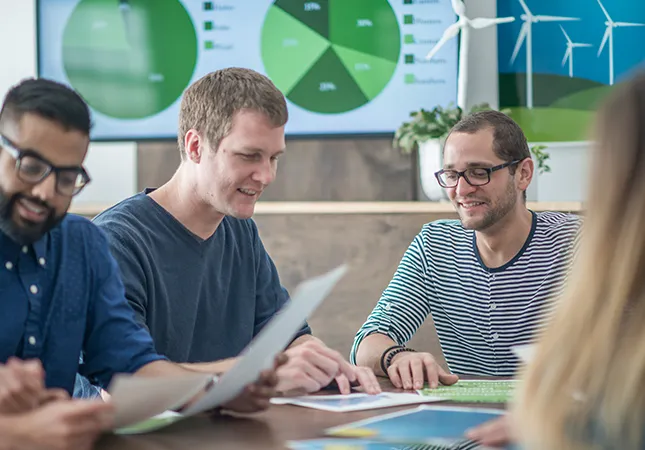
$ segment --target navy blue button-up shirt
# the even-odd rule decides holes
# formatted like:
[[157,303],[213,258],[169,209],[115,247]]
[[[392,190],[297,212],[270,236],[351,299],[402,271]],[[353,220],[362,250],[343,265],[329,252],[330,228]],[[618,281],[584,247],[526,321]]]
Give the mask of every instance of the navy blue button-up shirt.
[[[61,223],[32,246],[20,246],[0,231],[0,363],[13,356],[23,359],[40,358],[46,372],[46,386],[62,388],[72,393],[77,372],[106,388],[115,373],[132,373],[150,362],[164,358],[156,353],[150,334],[135,320],[134,314],[126,299],[117,264],[110,254],[106,238],[96,226],[84,218],[68,215]],[[83,364],[79,366],[79,355],[83,352]]]

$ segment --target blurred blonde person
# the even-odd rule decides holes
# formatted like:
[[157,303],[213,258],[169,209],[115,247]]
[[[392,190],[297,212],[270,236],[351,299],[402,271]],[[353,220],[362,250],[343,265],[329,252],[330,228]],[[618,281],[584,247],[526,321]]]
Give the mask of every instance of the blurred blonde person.
[[645,449],[645,238],[643,227],[645,220],[645,73],[641,73],[616,88],[601,109],[595,129],[597,136],[592,166],[588,204],[579,257],[574,267],[574,272],[556,315],[541,340],[534,359],[528,368],[514,410],[515,431],[524,449]]

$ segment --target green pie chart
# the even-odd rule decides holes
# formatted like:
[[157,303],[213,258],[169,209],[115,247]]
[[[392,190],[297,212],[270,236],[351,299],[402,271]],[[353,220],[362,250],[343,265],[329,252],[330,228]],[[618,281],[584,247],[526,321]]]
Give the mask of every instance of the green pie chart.
[[262,30],[262,57],[266,73],[291,102],[309,111],[326,114],[336,114],[351,111],[364,105],[378,96],[390,81],[399,61],[401,42],[399,25],[395,13],[387,0],[276,0],[269,9]]
[[92,108],[110,117],[124,119],[137,119],[152,116],[166,109],[178,99],[190,82],[196,66],[198,45],[196,32],[188,12],[178,0],[81,0],[74,9],[64,29],[62,52],[63,66],[69,82],[85,99]]

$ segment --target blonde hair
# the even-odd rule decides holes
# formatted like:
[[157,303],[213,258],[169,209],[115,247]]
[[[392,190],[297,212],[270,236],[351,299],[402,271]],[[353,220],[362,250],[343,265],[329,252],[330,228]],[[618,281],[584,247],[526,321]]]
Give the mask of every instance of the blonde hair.
[[624,84],[616,86],[598,114],[586,218],[581,237],[581,246],[564,294],[554,318],[540,340],[534,359],[527,368],[514,410],[516,430],[520,441],[527,449],[628,448],[642,448],[645,428],[645,277],[645,112],[645,74],[641,73]]
[[257,111],[263,113],[275,127],[284,126],[288,119],[287,105],[284,96],[266,76],[252,70],[243,68],[228,68],[209,73],[189,86],[184,93],[181,103],[179,116],[178,135],[178,142],[182,160],[185,159],[184,139],[187,132],[192,129],[204,134],[212,149],[217,149],[220,142],[230,131],[234,115],[241,110],[246,109]]

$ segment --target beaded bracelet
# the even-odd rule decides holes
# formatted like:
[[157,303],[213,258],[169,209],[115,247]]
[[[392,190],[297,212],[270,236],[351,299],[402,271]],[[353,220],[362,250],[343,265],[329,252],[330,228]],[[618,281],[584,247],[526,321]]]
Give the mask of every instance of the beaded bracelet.
[[390,353],[387,358],[385,364],[387,370],[390,366],[392,362],[393,357],[397,354],[403,352],[417,352],[414,349],[401,346],[398,348]]
[[382,354],[380,360],[380,366],[384,374],[387,375],[387,369],[385,359],[389,352],[395,349],[405,348],[404,347],[400,345],[395,345],[386,349]]

